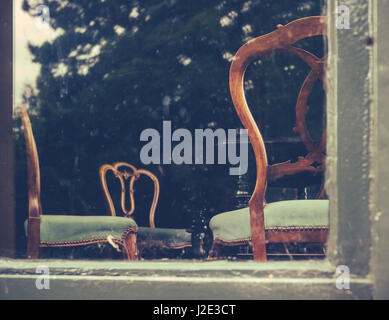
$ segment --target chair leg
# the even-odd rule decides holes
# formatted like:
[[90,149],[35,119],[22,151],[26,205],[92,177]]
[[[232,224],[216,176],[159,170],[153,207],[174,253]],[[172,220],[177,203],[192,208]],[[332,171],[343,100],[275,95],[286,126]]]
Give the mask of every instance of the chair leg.
[[208,259],[217,258],[218,256],[218,251],[216,247],[218,246],[214,243],[213,243],[211,248],[208,254]]
[[39,255],[40,235],[40,220],[38,219],[30,219],[29,222],[28,226],[27,247],[27,259],[38,259]]
[[265,240],[263,236],[260,235],[258,236],[253,237],[252,241],[253,253],[253,260],[256,261],[261,262],[265,262],[267,261],[266,248],[266,244]]
[[218,259],[223,259],[223,258],[225,254],[224,246],[218,243],[213,243],[211,248],[208,254],[208,259],[215,259],[220,260]]
[[136,241],[136,233],[132,232],[128,233],[124,241],[124,246],[128,260],[130,261],[134,261],[138,260],[138,251]]
[[30,243],[28,243],[27,252],[27,259],[38,259],[39,255],[39,246],[37,247],[34,245],[30,245]]
[[266,245],[265,228],[263,207],[262,203],[258,203],[251,198],[249,206],[250,206],[250,212],[251,238],[251,243],[253,251],[253,261],[263,262],[267,261],[266,250]]

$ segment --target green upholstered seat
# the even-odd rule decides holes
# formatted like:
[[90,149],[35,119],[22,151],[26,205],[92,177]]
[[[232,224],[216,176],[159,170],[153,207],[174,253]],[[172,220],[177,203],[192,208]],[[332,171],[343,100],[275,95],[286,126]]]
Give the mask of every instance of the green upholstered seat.
[[[90,240],[105,239],[109,236],[116,239],[122,239],[122,238],[128,230],[137,230],[137,225],[133,219],[124,217],[106,216],[86,216],[64,215],[41,215],[40,226],[40,241],[50,243],[79,242]],[[28,219],[25,224],[26,235],[27,231]]]
[[139,227],[137,235],[137,241],[140,247],[142,246],[151,247],[155,246],[160,247],[175,249],[191,246],[191,234],[184,229],[157,228]]
[[[264,209],[265,229],[294,229],[322,227],[328,227],[329,200],[286,200],[267,204]],[[249,208],[245,208],[223,213],[214,216],[210,221],[210,228],[213,232],[214,240],[231,241],[237,241],[250,240],[251,234]]]

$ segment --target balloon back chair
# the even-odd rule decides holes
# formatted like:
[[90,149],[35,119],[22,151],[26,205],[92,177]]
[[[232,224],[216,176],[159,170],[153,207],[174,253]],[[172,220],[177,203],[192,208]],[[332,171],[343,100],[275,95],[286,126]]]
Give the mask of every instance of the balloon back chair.
[[[155,214],[159,197],[160,188],[158,178],[150,171],[143,169],[138,169],[134,166],[125,162],[117,162],[112,164],[105,164],[100,167],[100,179],[101,185],[104,195],[107,211],[112,216],[116,216],[116,209],[109,190],[107,180],[107,175],[109,172],[113,173],[113,176],[119,180],[121,188],[121,193],[120,202],[122,213],[129,218],[134,214],[135,210],[134,187],[134,183],[143,175],[149,178],[154,183],[154,193],[152,202],[149,213],[149,227],[139,227],[137,235],[137,246],[139,249],[139,254],[141,257],[144,249],[153,248],[177,250],[193,246],[191,240],[192,234],[184,229],[163,228],[155,227]],[[126,199],[129,199],[130,207],[128,210]],[[128,185],[128,190],[125,186]]]
[[[243,125],[247,129],[256,160],[256,183],[254,191],[249,202],[249,207],[216,215],[211,219],[210,224],[214,240],[210,256],[215,257],[223,246],[252,245],[254,261],[267,261],[266,244],[275,243],[317,243],[325,245],[328,234],[328,221],[329,205],[328,200],[315,199],[311,200],[287,200],[265,204],[265,195],[267,183],[281,178],[288,175],[292,175],[306,171],[315,173],[324,171],[325,161],[326,131],[324,131],[320,142],[314,143],[306,127],[305,116],[308,111],[307,104],[309,95],[316,81],[321,80],[325,91],[324,75],[326,57],[320,58],[303,49],[293,46],[298,41],[309,37],[326,35],[326,21],[324,17],[317,16],[298,19],[284,26],[278,25],[277,30],[249,41],[238,50],[231,64],[229,78],[232,100],[237,113]],[[249,64],[255,60],[267,58],[278,53],[287,53],[298,57],[308,65],[311,70],[303,83],[297,99],[296,108],[296,124],[294,131],[298,133],[308,152],[305,157],[299,157],[296,163],[290,161],[268,166],[266,150],[262,136],[247,104],[244,91],[244,75]],[[322,198],[325,190],[323,184],[317,198]]]
[[109,243],[116,247],[122,247],[128,260],[137,260],[137,254],[136,239],[137,225],[133,219],[125,217],[99,216],[81,216],[62,214],[42,214],[42,209],[40,195],[41,191],[40,180],[40,169],[37,149],[29,116],[25,107],[19,107],[18,111],[21,117],[26,144],[27,161],[29,213],[25,225],[27,240],[27,258],[31,259],[35,259],[39,257],[39,247],[72,247],[100,243]]

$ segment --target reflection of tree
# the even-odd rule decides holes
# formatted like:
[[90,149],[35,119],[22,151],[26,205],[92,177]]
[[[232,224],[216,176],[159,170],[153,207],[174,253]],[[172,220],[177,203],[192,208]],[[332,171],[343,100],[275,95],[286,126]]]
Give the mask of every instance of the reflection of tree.
[[[97,177],[98,167],[106,162],[128,161],[140,168],[139,153],[142,145],[139,140],[140,132],[146,128],[155,128],[161,131],[162,120],[171,120],[174,128],[186,128],[192,131],[196,128],[234,128],[241,127],[230,100],[228,88],[228,74],[231,57],[244,42],[251,38],[274,30],[277,24],[284,24],[301,17],[320,14],[320,1],[282,1],[260,0],[215,2],[203,0],[179,1],[170,0],[114,1],[97,1],[75,0],[70,1],[48,0],[43,3],[50,7],[51,25],[55,28],[61,28],[66,31],[52,43],[46,43],[39,47],[29,46],[35,61],[43,66],[37,84],[37,93],[29,92],[25,99],[38,114],[33,120],[42,166],[43,205],[46,212],[66,211],[79,214],[104,211]],[[158,175],[161,181],[161,196],[157,213],[157,224],[176,226],[188,226],[187,214],[207,206],[209,215],[234,207],[235,186],[237,179],[228,175],[228,166],[163,166],[148,168]],[[279,69],[272,63],[259,62],[249,70],[246,85],[248,100],[252,102],[256,116],[265,134],[272,136],[293,136],[293,104],[307,70],[297,61],[282,57],[274,59],[281,63]],[[24,10],[36,15],[32,0],[24,0]],[[309,44],[317,51],[321,51],[321,40]],[[148,188],[145,184],[137,189],[139,195]],[[249,173],[253,174],[254,166],[249,165]]]

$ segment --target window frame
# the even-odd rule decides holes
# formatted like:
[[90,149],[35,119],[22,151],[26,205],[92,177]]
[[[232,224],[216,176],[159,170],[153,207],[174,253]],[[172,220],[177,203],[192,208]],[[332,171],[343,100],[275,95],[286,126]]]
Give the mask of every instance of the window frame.
[[[330,232],[328,246],[328,258],[323,261],[262,262],[241,262],[143,261],[132,263],[117,261],[68,261],[58,260],[20,260],[12,259],[14,248],[14,221],[13,186],[12,91],[12,0],[5,0],[0,3],[0,24],[8,27],[0,30],[2,54],[0,58],[0,99],[3,103],[0,109],[0,176],[5,178],[0,179],[0,227],[4,232],[0,232],[0,298],[11,299],[35,298],[70,299],[108,298],[117,299],[227,299],[269,299],[273,298],[310,299],[389,298],[388,254],[386,248],[389,232],[389,201],[385,192],[389,183],[389,173],[385,166],[389,161],[389,151],[387,145],[389,134],[384,126],[389,120],[389,114],[384,105],[389,99],[389,95],[384,87],[388,82],[387,70],[389,63],[386,53],[389,45],[388,33],[389,1],[369,1],[367,6],[356,0],[328,0],[327,4],[329,56],[327,78],[327,124],[328,132],[326,188],[330,198]],[[50,290],[37,290],[32,279],[37,279],[36,268],[39,264],[49,266],[53,284]],[[341,4],[350,7],[351,29],[337,30],[335,8]],[[336,289],[337,265],[346,265],[351,271],[350,290]],[[356,70],[356,62],[361,67]]]

